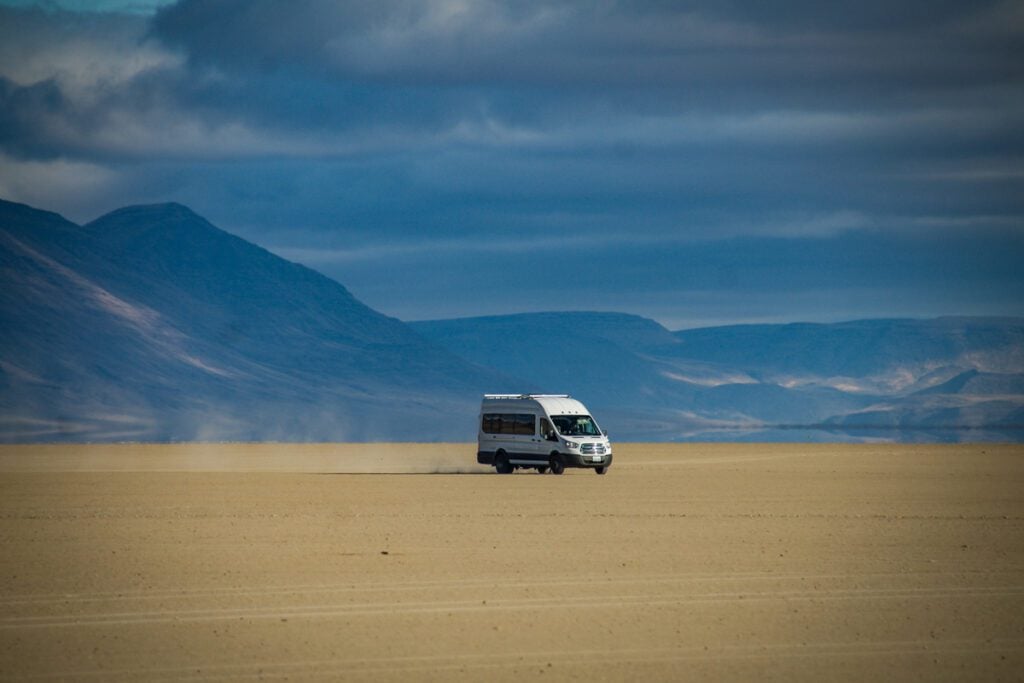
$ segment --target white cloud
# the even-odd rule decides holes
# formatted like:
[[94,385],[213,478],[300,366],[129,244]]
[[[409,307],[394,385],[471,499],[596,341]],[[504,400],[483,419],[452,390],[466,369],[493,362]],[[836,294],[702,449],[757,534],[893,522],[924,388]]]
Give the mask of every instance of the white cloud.
[[391,260],[417,260],[427,253],[436,257],[455,258],[463,255],[472,258],[488,255],[496,256],[546,251],[562,251],[585,247],[608,246],[616,244],[637,244],[636,239],[630,239],[625,236],[608,236],[577,235],[565,237],[532,237],[528,239],[436,239],[399,242],[343,249],[290,247],[267,247],[273,252],[284,258],[311,266],[330,266],[362,262],[377,262],[386,263]]
[[81,215],[83,208],[92,206],[96,196],[106,194],[118,181],[119,174],[114,171],[92,163],[63,160],[43,161],[27,161],[13,159],[0,153],[0,197],[5,199],[60,212],[79,220],[94,216]]
[[72,13],[26,12],[6,13],[0,23],[0,75],[16,84],[25,86],[51,79],[58,83],[64,92],[80,100],[87,100],[97,88],[105,91],[122,86],[140,74],[153,69],[175,67],[182,63],[181,57],[155,41],[147,38],[148,23],[144,18],[108,15],[84,16]]

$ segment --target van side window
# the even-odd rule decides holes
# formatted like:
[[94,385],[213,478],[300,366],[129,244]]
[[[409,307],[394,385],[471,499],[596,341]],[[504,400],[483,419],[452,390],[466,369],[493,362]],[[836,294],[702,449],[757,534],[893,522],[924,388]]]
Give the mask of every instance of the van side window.
[[540,424],[541,436],[546,439],[550,439],[554,434],[554,430],[551,424],[547,418],[541,418]]
[[536,431],[536,416],[532,414],[498,414],[490,413],[482,415],[481,429],[485,434],[524,435],[534,435]]
[[[503,433],[503,428],[510,429],[511,425],[508,424],[507,415],[497,414],[484,414],[482,417],[482,432],[489,434],[499,434]],[[511,433],[509,430],[504,433]],[[512,424],[514,425],[514,420]]]
[[534,415],[530,414],[516,414],[516,426],[515,433],[521,435],[528,435],[533,436],[536,431],[536,419]]

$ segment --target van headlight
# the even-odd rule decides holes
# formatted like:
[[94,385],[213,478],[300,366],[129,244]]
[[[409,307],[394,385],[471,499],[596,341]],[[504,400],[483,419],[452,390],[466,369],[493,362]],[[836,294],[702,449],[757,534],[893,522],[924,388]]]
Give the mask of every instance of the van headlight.
[[565,446],[570,449],[575,449],[579,448],[579,444],[576,442],[568,441],[564,441]]

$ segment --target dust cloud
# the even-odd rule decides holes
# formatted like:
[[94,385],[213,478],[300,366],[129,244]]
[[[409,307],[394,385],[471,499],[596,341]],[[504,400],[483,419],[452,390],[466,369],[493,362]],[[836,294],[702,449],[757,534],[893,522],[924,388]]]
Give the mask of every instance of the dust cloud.
[[128,444],[60,444],[0,446],[0,471],[77,472],[263,472],[341,474],[468,474],[490,472],[492,468],[476,464],[476,444],[372,443],[368,444],[222,443]]

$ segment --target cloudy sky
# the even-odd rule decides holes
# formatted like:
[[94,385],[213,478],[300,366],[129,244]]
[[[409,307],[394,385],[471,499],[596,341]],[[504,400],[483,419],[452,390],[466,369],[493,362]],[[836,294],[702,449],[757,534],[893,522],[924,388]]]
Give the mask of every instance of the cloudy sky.
[[178,201],[234,233],[334,277],[372,307],[407,320],[543,310],[618,310],[652,317],[673,328],[723,323],[959,314],[1024,315],[1024,1],[862,0],[858,2],[701,0],[642,1],[416,0],[0,0],[0,197],[56,211],[80,223],[127,204]]

